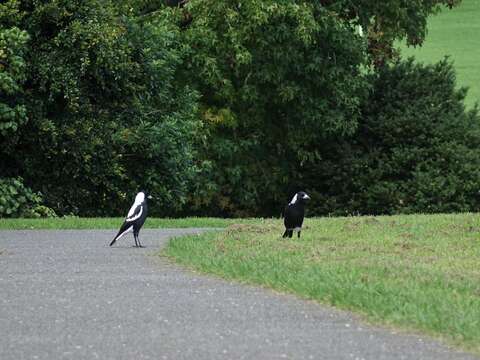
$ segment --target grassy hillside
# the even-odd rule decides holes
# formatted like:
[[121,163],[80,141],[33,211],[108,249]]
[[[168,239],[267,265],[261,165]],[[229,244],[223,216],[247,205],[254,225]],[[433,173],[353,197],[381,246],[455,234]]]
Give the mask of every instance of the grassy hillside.
[[403,56],[415,56],[419,61],[426,62],[436,62],[448,54],[454,62],[458,77],[458,84],[461,86],[466,86],[470,88],[467,100],[467,106],[471,107],[475,102],[480,101],[480,0],[463,0],[461,5],[451,10],[446,9],[429,20],[427,39],[421,48],[409,48],[403,47],[402,52]]
[[357,312],[364,315],[371,321],[411,330],[420,330],[447,340],[455,344],[480,353],[480,214],[460,214],[456,215],[422,215],[379,217],[319,218],[306,220],[306,225],[301,238],[281,239],[283,230],[281,220],[258,220],[256,224],[241,224],[229,226],[226,231],[182,238],[172,240],[164,252],[169,257],[193,269],[227,278],[265,286]]

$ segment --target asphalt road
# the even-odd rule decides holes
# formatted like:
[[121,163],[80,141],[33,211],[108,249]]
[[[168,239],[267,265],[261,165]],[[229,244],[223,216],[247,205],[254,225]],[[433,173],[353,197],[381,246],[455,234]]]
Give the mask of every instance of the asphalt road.
[[195,229],[180,230],[142,230],[141,237],[145,249],[132,248],[133,238],[123,238],[111,249],[107,245],[116,231],[0,231],[0,360],[39,359],[275,359],[474,359],[473,356],[457,352],[425,337],[411,336],[365,325],[349,313],[333,310],[314,303],[262,289],[231,283],[184,270],[153,254],[172,236],[200,231]]

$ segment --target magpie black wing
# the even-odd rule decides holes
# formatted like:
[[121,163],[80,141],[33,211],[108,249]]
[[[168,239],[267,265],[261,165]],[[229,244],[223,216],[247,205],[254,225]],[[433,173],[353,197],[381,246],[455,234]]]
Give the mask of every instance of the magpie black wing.
[[285,210],[285,214],[284,223],[286,228],[288,229],[292,229],[297,227],[301,227],[301,226],[303,222],[303,209],[299,208],[293,204],[294,205],[288,205]]
[[135,206],[132,213],[132,208],[129,212],[129,216],[128,214],[127,216],[119,231],[110,244],[111,247],[118,239],[124,235],[131,226],[133,226],[134,221],[138,219],[142,215],[143,209],[143,208],[142,204]]
[[292,211],[292,207],[289,205],[288,204],[285,208],[284,213],[284,224],[287,229],[292,228],[293,224],[292,223],[292,215],[293,217]]

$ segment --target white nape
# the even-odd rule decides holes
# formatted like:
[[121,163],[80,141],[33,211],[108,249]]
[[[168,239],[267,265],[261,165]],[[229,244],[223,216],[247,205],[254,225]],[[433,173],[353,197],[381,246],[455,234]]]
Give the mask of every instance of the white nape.
[[130,209],[127,215],[127,218],[133,215],[134,212],[137,206],[141,204],[145,199],[145,195],[143,192],[139,192],[136,196],[135,201],[131,208]]
[[296,193],[289,204],[290,205],[295,204],[297,200],[297,195]]

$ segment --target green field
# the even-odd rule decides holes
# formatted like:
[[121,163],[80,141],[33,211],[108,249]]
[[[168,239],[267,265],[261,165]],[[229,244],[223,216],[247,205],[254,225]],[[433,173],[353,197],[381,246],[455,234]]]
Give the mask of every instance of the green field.
[[255,223],[232,225],[224,231],[172,240],[164,251],[164,255],[194,270],[294,294],[361,314],[370,321],[402,329],[420,331],[446,340],[450,343],[480,353],[480,214],[460,214],[456,215],[423,215],[372,217],[324,218],[307,219],[301,238],[281,239],[283,230],[281,220],[259,220]]
[[453,60],[457,71],[458,86],[465,86],[469,87],[469,91],[466,101],[467,107],[472,107],[474,103],[480,101],[480,0],[462,0],[461,5],[451,10],[446,9],[437,15],[430,18],[428,25],[428,34],[425,42],[423,46],[418,48],[402,48],[402,52],[403,56],[415,56],[419,61],[430,63],[439,61],[447,55]]

